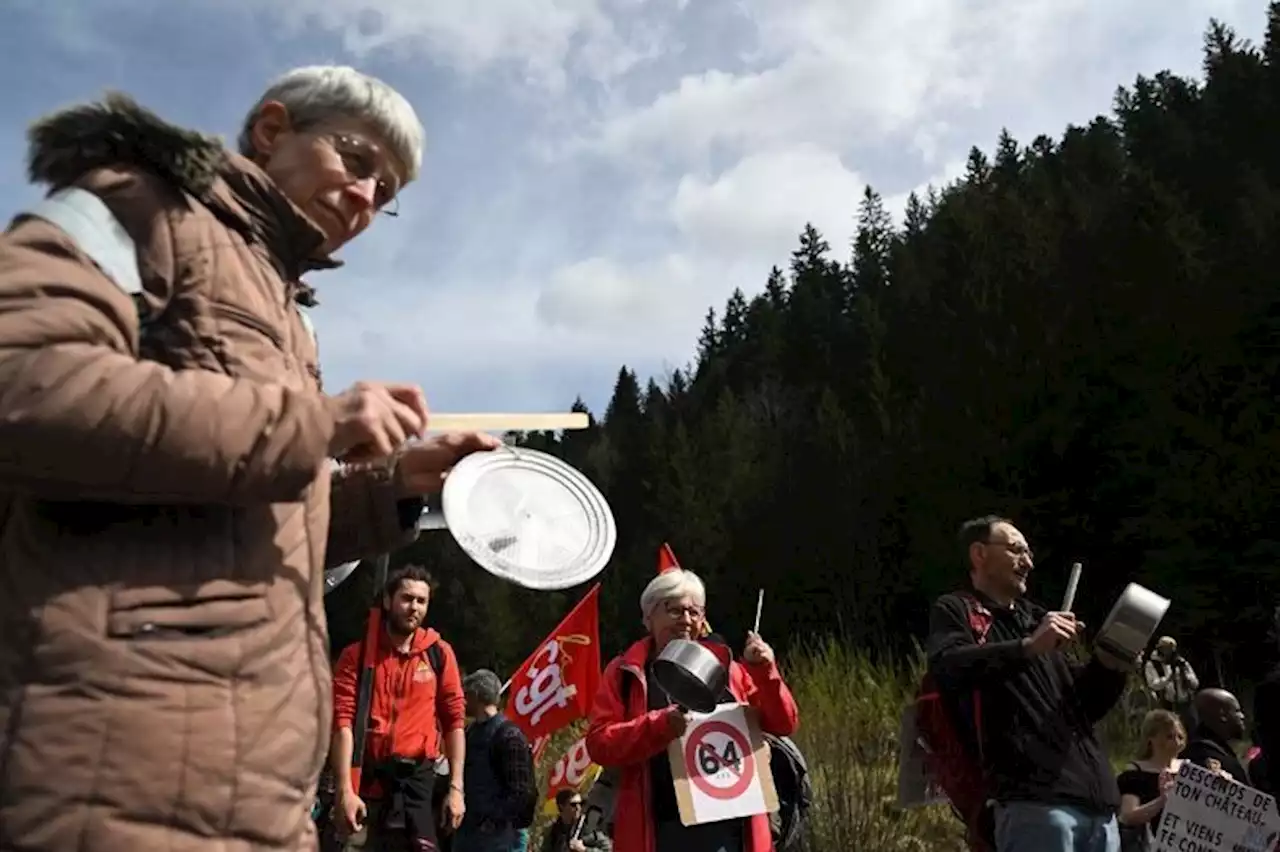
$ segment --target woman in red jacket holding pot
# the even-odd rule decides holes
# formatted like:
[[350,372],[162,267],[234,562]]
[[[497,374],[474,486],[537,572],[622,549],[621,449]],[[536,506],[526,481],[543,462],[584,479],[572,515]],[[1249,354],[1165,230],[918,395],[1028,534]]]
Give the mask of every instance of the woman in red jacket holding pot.
[[773,650],[759,635],[749,632],[741,663],[733,659],[729,647],[705,637],[705,587],[695,573],[672,567],[652,579],[640,597],[643,622],[650,633],[607,664],[589,718],[586,747],[594,763],[620,770],[614,808],[613,852],[770,852],[774,849],[767,815],[686,827],[681,824],[666,747],[684,733],[688,716],[673,704],[653,678],[651,663],[671,639],[697,639],[724,662],[730,674],[724,702],[737,701],[757,709],[763,730],[778,736],[791,736],[798,723],[798,708],[776,665]]

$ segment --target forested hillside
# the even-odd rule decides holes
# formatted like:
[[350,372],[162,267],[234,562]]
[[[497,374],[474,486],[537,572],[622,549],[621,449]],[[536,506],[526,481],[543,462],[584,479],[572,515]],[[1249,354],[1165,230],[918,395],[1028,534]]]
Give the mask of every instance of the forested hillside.
[[[1232,678],[1254,675],[1270,606],[1280,600],[1280,431],[1276,423],[1280,345],[1280,3],[1274,3],[1263,47],[1250,46],[1216,23],[1206,33],[1203,81],[1157,73],[1118,91],[1112,116],[1028,142],[1001,136],[990,155],[974,148],[962,181],[910,201],[902,227],[895,227],[876,192],[866,189],[854,246],[832,246],[808,226],[786,266],[764,271],[759,294],[738,293],[708,317],[692,367],[654,379],[621,368],[609,407],[588,432],[522,436],[522,442],[563,455],[606,492],[619,522],[619,545],[604,580],[601,615],[606,654],[640,634],[637,594],[653,574],[661,541],[709,582],[709,620],[737,643],[752,618],[757,586],[767,589],[763,634],[781,647],[803,634],[835,634],[861,646],[902,650],[922,635],[928,600],[964,577],[953,534],[963,518],[992,511],[1011,515],[1037,550],[1032,596],[1055,601],[1072,560],[1086,564],[1077,607],[1096,626],[1126,581],[1138,580],[1175,600],[1167,621],[1208,679],[1218,661]],[[437,532],[396,557],[426,562],[443,581],[430,617],[458,647],[464,664],[510,672],[581,593],[529,593],[488,577],[467,562],[446,534]],[[363,576],[330,597],[334,642],[354,640],[368,591]]]

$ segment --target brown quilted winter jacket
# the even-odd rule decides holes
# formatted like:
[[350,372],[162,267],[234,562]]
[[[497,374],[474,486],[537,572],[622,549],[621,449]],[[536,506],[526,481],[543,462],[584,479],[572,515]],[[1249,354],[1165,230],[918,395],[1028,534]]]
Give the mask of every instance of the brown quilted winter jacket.
[[87,852],[302,850],[315,848],[309,810],[330,737],[331,685],[322,589],[323,567],[391,548],[413,537],[386,471],[335,471],[326,457],[332,428],[321,396],[316,346],[299,306],[313,303],[300,275],[336,263],[310,260],[323,235],[255,166],[210,138],[166,124],[121,96],[53,115],[31,131],[31,177],[42,184],[83,187],[103,199],[136,243],[146,302],[139,307],[52,223],[20,214],[0,240],[0,850]]

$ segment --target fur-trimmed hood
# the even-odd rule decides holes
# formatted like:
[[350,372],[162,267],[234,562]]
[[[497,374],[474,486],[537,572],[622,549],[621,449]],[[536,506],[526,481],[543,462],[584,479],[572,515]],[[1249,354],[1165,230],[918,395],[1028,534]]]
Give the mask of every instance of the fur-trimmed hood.
[[[125,165],[143,169],[171,183],[208,206],[221,208],[243,223],[246,230],[270,241],[285,232],[291,254],[307,256],[284,259],[295,275],[318,269],[337,268],[341,261],[313,256],[323,238],[323,231],[279,191],[267,175],[247,159],[229,150],[221,138],[171,124],[123,93],[109,91],[101,101],[69,107],[38,120],[28,129],[28,174],[30,181],[56,189],[73,183],[94,169]],[[305,284],[298,300],[305,305],[315,305],[314,291]]]
[[124,163],[144,167],[196,197],[205,199],[229,160],[229,152],[220,138],[170,124],[122,93],[110,92],[102,101],[68,108],[36,121],[29,129],[28,174],[31,181],[56,188],[70,184],[90,170]]

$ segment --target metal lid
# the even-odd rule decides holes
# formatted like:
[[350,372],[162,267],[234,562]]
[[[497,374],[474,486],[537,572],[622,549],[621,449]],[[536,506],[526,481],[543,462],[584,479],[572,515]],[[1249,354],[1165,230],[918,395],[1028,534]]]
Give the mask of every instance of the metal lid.
[[608,564],[617,538],[615,521],[606,499],[583,474],[554,456],[530,449],[506,447],[470,455],[461,460],[446,477],[442,498],[448,529],[460,546],[478,565],[493,574],[529,589],[550,590],[574,587],[596,576]]

